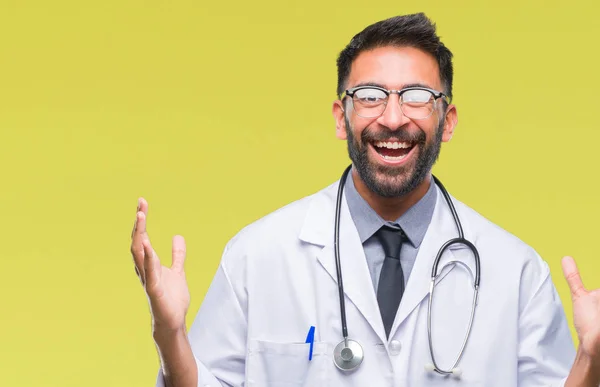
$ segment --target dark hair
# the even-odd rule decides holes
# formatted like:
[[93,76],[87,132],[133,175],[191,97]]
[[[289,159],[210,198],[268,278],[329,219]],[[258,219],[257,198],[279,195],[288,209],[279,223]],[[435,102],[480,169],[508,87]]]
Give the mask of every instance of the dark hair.
[[361,52],[385,46],[412,47],[422,50],[432,55],[438,63],[443,92],[452,98],[452,86],[453,76],[452,53],[440,40],[436,32],[436,25],[423,13],[398,16],[380,21],[369,26],[354,36],[347,46],[341,51],[337,60],[338,76],[337,93],[339,97],[345,90],[352,63]]

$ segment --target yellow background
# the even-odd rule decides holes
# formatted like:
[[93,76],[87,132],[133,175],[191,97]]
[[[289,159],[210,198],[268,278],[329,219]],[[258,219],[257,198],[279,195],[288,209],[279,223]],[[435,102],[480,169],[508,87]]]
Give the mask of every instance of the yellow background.
[[571,323],[571,301],[559,264],[563,254],[575,256],[587,287],[600,288],[596,167],[600,134],[598,122],[598,6],[588,2],[552,2],[513,0],[500,2],[306,1],[299,2],[275,1],[31,1],[1,0],[0,13],[0,386],[148,386],[154,383],[158,365],[145,295],[135,276],[128,248],[138,195],[150,202],[149,228],[156,248],[168,264],[172,234],[184,234],[188,244],[187,270],[192,296],[190,323],[212,278],[225,242],[244,225],[293,200],[312,193],[337,179],[348,162],[345,143],[335,139],[331,108],[336,86],[335,58],[353,34],[374,21],[404,13],[424,11],[438,23],[439,34],[455,54],[455,98],[460,118],[455,138],[445,146],[435,171],[454,195],[536,248],[549,263]]

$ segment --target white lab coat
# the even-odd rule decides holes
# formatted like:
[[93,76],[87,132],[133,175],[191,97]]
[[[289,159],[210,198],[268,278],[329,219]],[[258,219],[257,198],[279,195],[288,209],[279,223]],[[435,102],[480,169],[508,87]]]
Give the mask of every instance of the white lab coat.
[[[458,236],[453,219],[439,188],[433,218],[419,251],[388,340],[385,335],[374,290],[360,240],[344,199],[341,216],[340,247],[349,337],[363,344],[365,357],[362,366],[347,375],[335,368],[332,358],[333,349],[342,339],[340,313],[333,244],[334,216],[338,181],[323,190],[293,203],[247,226],[228,243],[213,281],[189,331],[189,337],[199,370],[199,386],[342,387],[427,386],[512,387],[562,386],[575,357],[575,349],[564,312],[546,264],[531,247],[454,199],[466,237],[477,246],[481,259],[481,287],[471,335],[460,364],[462,375],[460,380],[426,372],[425,365],[431,362],[427,331],[427,309],[432,263],[443,242]],[[467,327],[473,292],[467,272],[459,266],[447,267],[434,292],[432,327],[434,350],[439,366],[449,368],[457,355]],[[462,259],[474,270],[473,258],[465,247],[457,246],[443,255],[441,266],[450,259]],[[312,361],[308,361],[309,345],[305,341],[310,326],[316,327]],[[160,370],[156,386],[164,386]]]

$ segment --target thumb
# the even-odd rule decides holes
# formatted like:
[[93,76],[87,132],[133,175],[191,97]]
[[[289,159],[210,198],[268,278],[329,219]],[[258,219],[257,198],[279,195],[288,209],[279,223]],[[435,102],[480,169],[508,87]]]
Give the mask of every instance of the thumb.
[[573,258],[569,256],[564,256],[561,262],[564,276],[569,286],[571,294],[573,300],[587,293],[584,286],[581,278],[576,264]]
[[173,237],[172,246],[172,267],[171,267],[174,271],[182,273],[184,270],[184,264],[186,256],[186,246],[184,238],[178,235]]

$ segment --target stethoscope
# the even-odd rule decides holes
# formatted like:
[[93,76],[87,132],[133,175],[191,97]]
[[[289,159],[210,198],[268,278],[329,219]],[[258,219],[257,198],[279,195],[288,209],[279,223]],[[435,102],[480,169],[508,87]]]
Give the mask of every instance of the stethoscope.
[[[461,223],[451,199],[447,191],[439,180],[433,175],[434,181],[440,189],[451,211],[459,236],[444,243],[438,252],[432,268],[430,288],[430,296],[428,302],[428,311],[427,324],[429,347],[432,363],[425,366],[426,371],[433,371],[443,375],[451,375],[460,376],[462,372],[457,366],[463,355],[466,344],[470,335],[476,306],[480,279],[480,262],[478,250],[471,242],[465,239]],[[474,293],[468,329],[459,353],[452,367],[448,370],[442,369],[437,363],[434,355],[431,331],[431,312],[435,281],[438,277],[438,266],[442,255],[445,250],[454,244],[462,244],[467,246],[474,255],[476,272],[474,277],[471,270],[464,262],[453,260],[442,267],[440,274],[447,265],[458,264],[466,268],[473,280]],[[364,358],[364,352],[362,346],[356,341],[348,338],[344,296],[339,249],[339,238],[340,218],[343,189],[347,176],[353,166],[351,165],[346,168],[340,180],[338,190],[335,215],[334,246],[341,315],[343,340],[334,348],[334,363],[341,371],[351,371],[357,368],[362,362]]]

